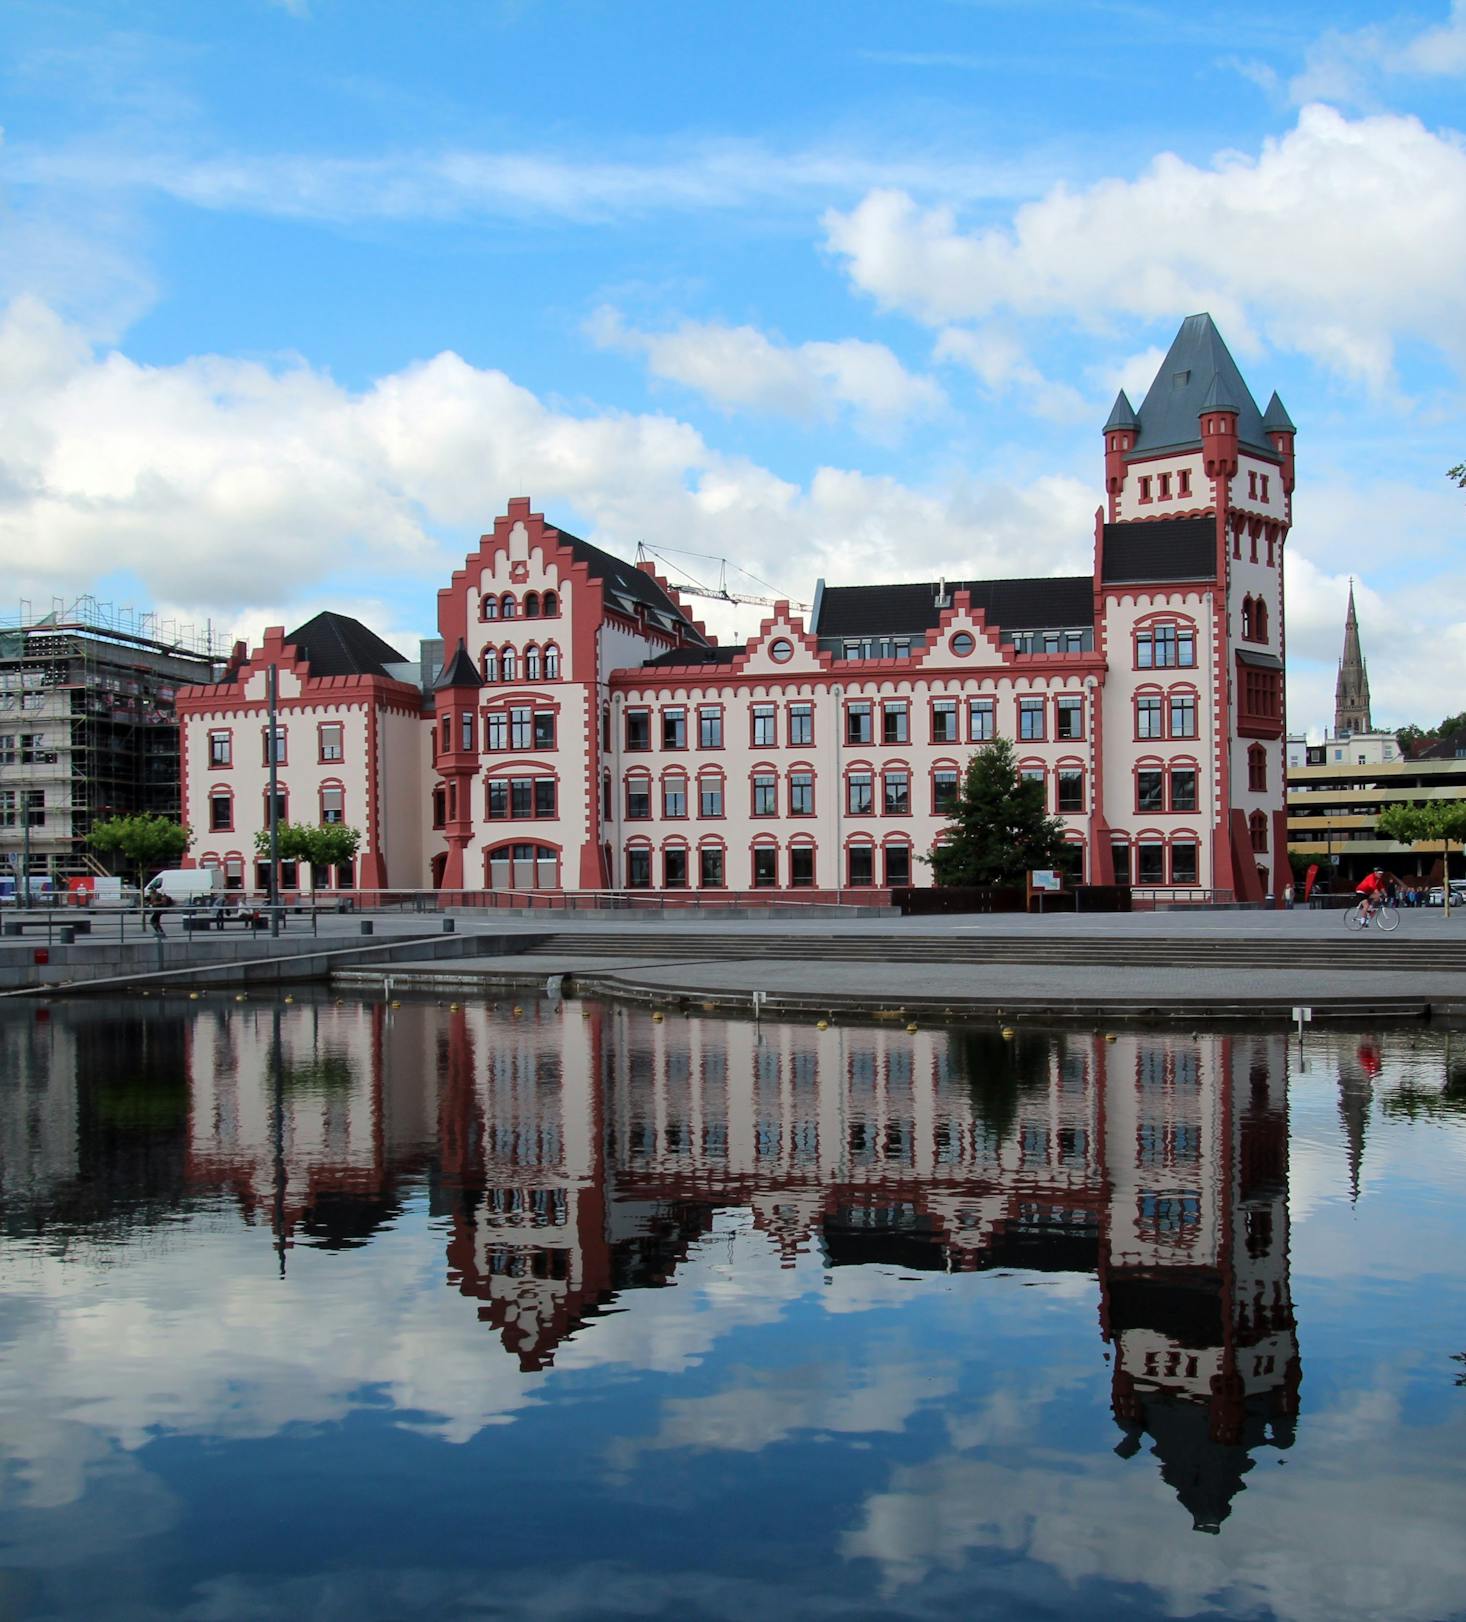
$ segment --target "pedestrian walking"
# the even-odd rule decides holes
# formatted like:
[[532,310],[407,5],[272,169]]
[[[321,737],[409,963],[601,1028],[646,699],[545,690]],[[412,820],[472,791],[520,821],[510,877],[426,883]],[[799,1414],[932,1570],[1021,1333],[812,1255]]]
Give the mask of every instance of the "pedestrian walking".
[[144,894],[147,905],[147,923],[159,938],[167,938],[162,922],[163,912],[171,903],[166,893],[160,887],[150,887]]

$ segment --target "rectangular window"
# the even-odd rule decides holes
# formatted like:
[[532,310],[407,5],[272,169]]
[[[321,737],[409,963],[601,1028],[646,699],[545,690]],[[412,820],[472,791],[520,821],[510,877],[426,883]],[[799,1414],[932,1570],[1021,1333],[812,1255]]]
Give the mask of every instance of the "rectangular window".
[[873,728],[872,705],[865,701],[852,701],[847,704],[846,719],[846,743],[851,744],[869,744],[873,742]]
[[1061,740],[1082,740],[1084,736],[1084,721],[1083,698],[1078,696],[1060,696],[1055,703],[1056,737]]
[[626,786],[626,806],[625,815],[627,820],[646,820],[651,818],[651,785],[649,779],[630,779]]
[[706,749],[723,747],[723,716],[721,706],[702,706],[698,708],[699,748]]
[[1175,738],[1191,738],[1196,736],[1197,720],[1196,698],[1194,694],[1176,693],[1169,696],[1170,724],[1170,737]]
[[722,779],[711,779],[700,782],[699,795],[700,817],[705,818],[721,818],[724,814],[724,792]]
[[343,741],[343,724],[338,723],[320,723],[318,727],[319,758],[321,762],[339,762],[344,758]]
[[1057,773],[1057,811],[1062,814],[1069,813],[1082,813],[1084,809],[1084,774],[1081,768],[1060,767]]
[[1188,625],[1159,625],[1136,633],[1136,667],[1141,668],[1189,668],[1195,665],[1194,629]]
[[813,721],[813,707],[811,703],[799,702],[788,705],[788,741],[791,746],[812,746],[814,736]]
[[625,719],[625,747],[628,752],[643,752],[651,749],[651,737],[650,733],[651,719],[649,709],[626,710]]
[[687,717],[685,707],[662,709],[662,749],[667,750],[684,750],[687,746]]
[[995,700],[988,698],[969,700],[968,708],[969,730],[969,742],[982,742],[991,741],[995,736]]
[[1257,479],[1257,474],[1255,470],[1249,470],[1249,499],[1256,499],[1258,494]]
[[627,850],[627,887],[632,888],[649,888],[651,884],[652,853],[649,849],[638,847]]
[[557,813],[557,784],[554,778],[541,777],[533,780],[533,793],[534,815],[538,818],[554,818]]
[[1248,787],[1251,792],[1266,792],[1267,786],[1266,753],[1260,746],[1254,746],[1248,750]]
[[811,771],[798,771],[791,774],[789,780],[790,816],[812,816],[814,812],[814,777]]
[[958,716],[957,701],[953,699],[941,699],[932,702],[932,733],[931,742],[936,743],[954,743],[958,741]]
[[1136,882],[1141,885],[1159,885],[1165,883],[1165,846],[1158,842],[1142,842],[1137,847]]
[[488,752],[498,752],[506,750],[509,745],[508,714],[502,711],[491,712],[486,718],[485,727],[485,745]]
[[1188,497],[1191,493],[1191,475],[1189,469],[1183,469],[1178,472],[1177,479],[1177,492],[1179,497]]
[[873,813],[873,778],[871,773],[861,771],[847,774],[847,812],[851,815],[868,815]]
[[1131,870],[1131,853],[1129,843],[1116,843],[1112,844],[1112,858],[1114,873],[1114,880],[1117,886],[1128,886],[1132,883]]
[[1162,472],[1158,477],[1158,497],[1162,500],[1170,500],[1171,492],[1171,474]]
[[874,883],[874,848],[866,845],[851,846],[848,855],[848,886],[853,887],[871,887]]
[[1164,736],[1162,702],[1160,696],[1138,697],[1135,701],[1136,739],[1158,739]]
[[[274,798],[275,802],[275,817],[277,822],[282,823],[288,820],[287,795],[283,793],[277,793]],[[271,798],[267,791],[263,796],[263,808],[262,813],[263,825],[268,827],[270,819],[270,812]]]
[[754,888],[772,888],[777,886],[777,849],[770,847],[756,847],[752,853],[752,880]]
[[776,748],[776,714],[774,704],[757,704],[752,707],[751,716],[751,745],[756,748]]
[[[434,829],[443,829],[446,825],[446,792],[444,788],[439,787],[434,790],[432,798],[432,825]],[[493,814],[491,809],[489,815]]]
[[474,715],[470,712],[460,712],[460,746],[462,751],[470,753],[476,749],[476,727]]
[[884,851],[884,882],[887,887],[902,887],[909,886],[911,881],[911,849],[904,845],[888,845]]
[[883,815],[904,815],[910,814],[910,773],[904,770],[894,770],[883,773]]
[[1137,812],[1160,812],[1164,810],[1163,792],[1164,772],[1160,770],[1141,770],[1136,773],[1137,799]]
[[688,852],[679,846],[665,850],[663,858],[663,880],[664,888],[675,889],[687,888],[689,883]]
[[701,888],[722,888],[725,883],[724,852],[721,847],[703,847],[699,852],[699,884]]
[[1199,875],[1198,848],[1195,842],[1177,842],[1172,847],[1172,882],[1176,884],[1197,884]]
[[553,750],[556,745],[556,718],[554,712],[535,712],[533,720],[533,747],[537,750]]
[[532,711],[526,707],[513,707],[509,712],[509,731],[510,747],[517,751],[526,751],[532,746],[533,726]]
[[909,703],[902,702],[886,702],[882,704],[882,743],[888,745],[906,744],[909,740]]
[[15,790],[2,790],[0,794],[0,826],[11,828],[17,826],[17,795]]
[[528,819],[533,813],[533,784],[531,779],[523,778],[516,778],[510,780],[510,814],[513,819]]
[[1143,475],[1139,480],[1139,499],[1141,503],[1149,503],[1152,499],[1152,477]]
[[1019,720],[1019,739],[1027,741],[1042,741],[1045,737],[1045,700],[1040,697],[1025,697],[1018,700]]
[[209,801],[210,819],[210,832],[233,831],[233,798],[229,793],[216,793],[210,795]]
[[339,785],[323,786],[320,792],[321,820],[322,825],[339,825],[344,823],[344,789]]
[[769,773],[754,774],[752,781],[752,816],[765,817],[777,815],[777,779],[775,774]]
[[507,779],[491,779],[486,786],[487,815],[492,820],[507,819],[509,815],[509,783]]
[[211,767],[228,767],[232,765],[232,734],[228,731],[210,731],[209,736],[209,763]]
[[1197,771],[1192,768],[1173,768],[1170,773],[1171,793],[1171,810],[1175,812],[1193,812],[1197,810]]
[[[287,729],[283,726],[276,726],[274,738],[274,764],[287,764]],[[268,728],[262,728],[262,764],[266,766],[271,765],[271,742]]]
[[932,810],[935,815],[949,815],[956,806],[958,794],[958,775],[955,771],[939,770],[932,774],[933,799]]
[[687,814],[687,783],[685,778],[673,778],[665,781],[663,787],[663,817],[671,819],[685,818]]
[[793,846],[789,852],[790,872],[790,886],[796,888],[809,888],[815,886],[815,849],[809,846]]
[[1260,488],[1261,500],[1265,502],[1269,500],[1269,475],[1263,474],[1260,480]]

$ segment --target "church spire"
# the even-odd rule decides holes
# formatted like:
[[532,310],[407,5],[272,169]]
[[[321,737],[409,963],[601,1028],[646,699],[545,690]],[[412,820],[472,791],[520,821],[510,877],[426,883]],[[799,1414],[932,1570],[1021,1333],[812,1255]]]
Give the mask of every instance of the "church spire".
[[1354,733],[1372,731],[1368,677],[1360,645],[1353,584],[1351,577],[1343,649],[1338,671],[1334,731],[1336,736],[1347,736]]

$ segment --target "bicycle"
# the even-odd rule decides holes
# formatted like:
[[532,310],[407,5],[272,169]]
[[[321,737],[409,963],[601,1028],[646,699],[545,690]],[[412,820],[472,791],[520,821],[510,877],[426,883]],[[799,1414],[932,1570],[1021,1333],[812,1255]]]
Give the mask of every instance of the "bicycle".
[[1399,920],[1398,910],[1391,903],[1381,902],[1374,907],[1372,921],[1369,908],[1365,900],[1360,900],[1344,911],[1344,923],[1346,928],[1360,930],[1370,926],[1371,921],[1384,932],[1392,932],[1397,928]]

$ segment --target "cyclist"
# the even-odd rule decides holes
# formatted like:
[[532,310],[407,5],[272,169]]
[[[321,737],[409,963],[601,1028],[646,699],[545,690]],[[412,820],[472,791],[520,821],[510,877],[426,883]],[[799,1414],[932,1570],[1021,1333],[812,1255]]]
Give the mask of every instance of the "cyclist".
[[1373,919],[1380,905],[1388,899],[1389,887],[1384,868],[1376,867],[1356,888],[1356,894],[1362,899],[1365,915],[1363,921],[1364,928]]

